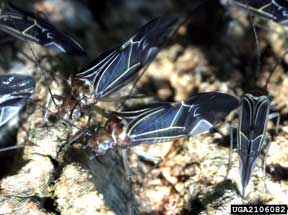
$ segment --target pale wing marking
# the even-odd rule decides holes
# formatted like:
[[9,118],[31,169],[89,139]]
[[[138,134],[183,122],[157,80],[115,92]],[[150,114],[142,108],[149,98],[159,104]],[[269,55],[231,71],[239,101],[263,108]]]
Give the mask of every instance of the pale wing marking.
[[159,112],[163,110],[164,110],[164,108],[160,108],[160,109],[154,112],[152,112],[139,120],[133,125],[127,135],[130,136],[131,131],[141,122],[147,118],[149,118],[149,116]]

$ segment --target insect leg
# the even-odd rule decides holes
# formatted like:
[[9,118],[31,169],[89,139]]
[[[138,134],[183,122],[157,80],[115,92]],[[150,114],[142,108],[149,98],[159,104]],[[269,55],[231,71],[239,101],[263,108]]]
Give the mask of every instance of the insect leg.
[[275,118],[276,118],[276,122],[275,133],[278,134],[279,130],[280,118],[280,114],[277,112],[272,112],[274,113],[270,113],[268,117],[269,120],[271,120]]
[[52,98],[50,97],[45,111],[44,112],[44,116],[42,120],[42,124],[46,124],[44,123],[48,122],[48,115],[52,102]]
[[24,144],[20,144],[22,145],[18,145],[7,147],[0,149],[0,152],[8,151],[20,148],[22,148],[26,145]]
[[225,179],[226,181],[228,178],[229,172],[231,168],[232,164],[232,159],[233,143],[234,139],[233,130],[235,129],[237,128],[235,128],[230,125],[229,134],[230,132],[230,145],[229,150],[228,161],[226,174]]
[[267,192],[269,192],[266,182],[266,163],[268,155],[268,154],[270,147],[271,143],[271,139],[270,135],[267,135],[266,139],[267,147],[264,158],[263,163],[263,180],[264,186]]
[[87,135],[88,137],[88,135],[91,136],[91,134],[88,130],[87,132],[87,129],[83,129],[85,130],[80,131],[78,135],[68,142],[68,143],[61,146],[60,147],[57,153],[57,155],[63,151],[63,149],[66,149],[74,143],[79,139],[82,137]]
[[[88,115],[88,118],[91,118],[92,117],[92,113],[94,112],[101,115],[102,116],[106,118],[108,118],[112,115],[110,114],[101,108],[97,106],[95,106],[96,103],[88,105],[85,105],[81,106],[81,101],[79,100],[80,107],[81,111]],[[70,111],[72,112],[73,111],[74,113],[74,110]]]
[[132,171],[130,167],[130,165],[128,159],[128,149],[123,149],[121,150],[123,162],[126,174],[128,180],[130,181],[132,177]]
[[142,158],[147,161],[151,162],[155,165],[157,165],[161,163],[162,162],[162,158],[158,156],[156,156],[150,155],[150,154],[138,149],[134,147],[135,148],[131,148],[132,151],[138,156]]

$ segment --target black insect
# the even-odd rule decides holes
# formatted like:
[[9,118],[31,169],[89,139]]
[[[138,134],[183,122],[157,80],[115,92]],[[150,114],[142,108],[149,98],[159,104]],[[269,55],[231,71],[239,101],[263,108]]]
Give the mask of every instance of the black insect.
[[284,0],[233,0],[233,3],[245,9],[249,9],[254,14],[266,19],[272,20],[283,25],[288,25],[288,1]]
[[1,30],[11,35],[23,40],[33,41],[45,47],[56,50],[57,52],[61,52],[66,53],[72,55],[86,55],[85,51],[82,48],[77,42],[60,31],[54,26],[44,19],[30,12],[28,12],[18,8],[10,3],[5,8],[0,11],[0,30]]
[[2,126],[16,115],[18,114],[21,109],[24,105],[26,101],[30,98],[33,93],[35,89],[35,82],[33,77],[24,75],[13,74],[9,75],[1,75],[0,78],[0,126]]
[[[241,100],[240,112],[239,123],[237,130],[237,146],[239,155],[241,184],[242,184],[242,192],[243,198],[245,195],[245,189],[249,183],[250,179],[255,167],[258,158],[262,150],[265,143],[267,143],[267,147],[263,170],[265,174],[265,166],[266,158],[270,145],[270,137],[267,133],[267,125],[268,119],[277,118],[276,134],[278,132],[278,128],[280,117],[279,113],[270,113],[270,99],[266,96],[254,96],[250,94],[245,94]],[[233,141],[233,133],[231,129],[230,150],[231,153]]]
[[96,60],[77,74],[75,78],[81,80],[93,91],[93,95],[97,101],[98,100],[111,94],[118,90],[137,77],[138,71],[150,63],[160,50],[174,31],[178,23],[178,19],[174,17],[162,17],[154,19],[139,29],[130,39],[120,46],[112,49],[105,52],[95,59]]
[[214,128],[216,122],[224,119],[228,114],[239,106],[239,101],[234,97],[223,93],[215,92],[211,92],[195,95],[184,101],[173,104],[169,103],[162,103],[150,105],[129,111],[117,112],[113,113],[120,118],[123,126],[112,126],[112,139],[106,139],[95,146],[94,143],[91,149],[97,154],[95,155],[103,154],[108,150],[116,148],[126,149],[143,143],[148,144],[171,141],[186,136],[192,136],[209,131],[210,129]]

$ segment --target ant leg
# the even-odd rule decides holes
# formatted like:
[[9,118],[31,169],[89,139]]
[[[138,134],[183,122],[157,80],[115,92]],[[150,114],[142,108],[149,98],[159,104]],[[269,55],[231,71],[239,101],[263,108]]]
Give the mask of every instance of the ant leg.
[[278,134],[279,130],[280,118],[280,114],[277,112],[272,112],[274,113],[270,113],[268,117],[269,120],[271,120],[275,118],[276,118],[276,122],[275,133]]
[[130,165],[128,159],[128,149],[123,149],[121,150],[123,162],[126,174],[128,180],[131,181],[132,175],[132,169],[131,171]]
[[269,134],[266,138],[267,147],[264,158],[263,163],[263,180],[264,186],[267,192],[269,193],[269,192],[266,182],[266,163],[268,155],[269,150],[271,145],[271,138]]
[[142,158],[147,161],[151,162],[155,165],[157,165],[161,163],[162,162],[162,158],[158,156],[156,156],[150,155],[150,154],[138,149],[134,147],[134,148],[131,149],[136,155]]
[[229,152],[228,161],[226,174],[225,178],[225,182],[228,178],[229,172],[231,168],[232,164],[232,159],[233,143],[234,140],[233,131],[235,128],[230,126],[230,130],[229,128],[230,132],[229,130],[230,134],[230,143]]

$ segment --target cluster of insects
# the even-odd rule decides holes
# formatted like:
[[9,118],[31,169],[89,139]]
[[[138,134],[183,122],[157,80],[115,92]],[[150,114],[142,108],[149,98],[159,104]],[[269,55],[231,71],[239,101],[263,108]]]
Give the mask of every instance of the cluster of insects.
[[[240,163],[240,172],[243,197],[245,193],[245,189],[248,184],[254,170],[255,165],[265,143],[269,143],[267,136],[267,121],[275,117],[279,125],[279,114],[275,113],[270,114],[270,101],[267,95],[260,95],[246,94],[240,99],[222,92],[207,92],[195,95],[183,101],[175,103],[162,102],[150,104],[119,111],[110,112],[107,128],[108,136],[102,137],[96,132],[85,131],[67,144],[71,144],[83,135],[89,139],[84,145],[92,151],[95,156],[104,155],[107,151],[119,149],[123,152],[125,158],[128,149],[140,144],[151,144],[170,141],[187,136],[193,136],[209,131],[215,127],[217,122],[224,120],[228,114],[240,107],[239,122],[237,130],[237,145]],[[75,90],[71,98],[75,101],[70,109],[73,115],[73,111],[80,111],[87,106],[94,107],[98,101],[104,100],[128,84],[136,80],[156,56],[178,28],[181,22],[175,17],[163,16],[152,20],[139,29],[124,43],[106,51],[99,56],[90,64],[77,73],[71,80],[71,84]],[[82,47],[75,41],[56,28],[46,20],[30,12],[25,11],[10,4],[0,11],[0,30],[27,42],[35,42],[47,48],[71,55],[86,55]],[[14,74],[0,76],[0,127],[18,113],[28,99],[33,95],[35,84],[34,77]],[[286,2],[280,1],[238,0],[232,2],[254,13],[285,25],[287,11]],[[233,132],[231,132],[231,150],[233,142]],[[123,162],[127,168],[127,160]],[[152,160],[160,160],[156,158]]]

